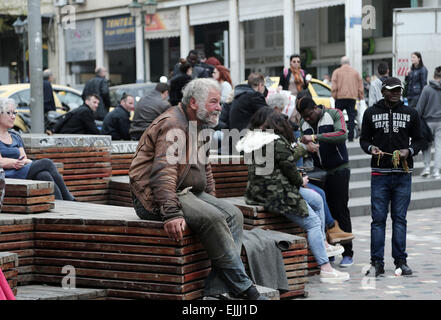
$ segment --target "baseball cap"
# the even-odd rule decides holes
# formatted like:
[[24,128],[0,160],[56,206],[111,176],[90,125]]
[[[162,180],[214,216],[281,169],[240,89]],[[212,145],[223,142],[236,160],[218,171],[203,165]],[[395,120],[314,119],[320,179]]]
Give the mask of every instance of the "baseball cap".
[[393,77],[389,77],[382,81],[382,89],[386,89],[390,90],[394,89],[398,87],[403,88],[401,81],[397,78]]

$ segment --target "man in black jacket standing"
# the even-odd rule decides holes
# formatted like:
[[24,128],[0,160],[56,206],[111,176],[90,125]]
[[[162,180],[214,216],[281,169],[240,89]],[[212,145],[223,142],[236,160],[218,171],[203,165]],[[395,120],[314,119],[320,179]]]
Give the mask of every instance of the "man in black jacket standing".
[[129,127],[130,129],[130,112],[134,110],[134,106],[135,100],[133,96],[129,95],[123,94],[120,103],[112,112],[108,113],[104,119],[103,124],[102,133],[105,135],[111,135],[113,141],[122,140],[130,140]]
[[107,81],[106,76],[107,72],[105,68],[101,67],[97,67],[95,70],[95,74],[96,74],[95,78],[91,79],[86,83],[82,95],[84,101],[88,95],[94,94],[98,94],[100,99],[98,108],[95,113],[97,120],[103,120],[106,115],[109,111],[110,106],[111,106],[109,90]]
[[411,180],[413,165],[413,157],[420,151],[423,139],[421,135],[419,118],[416,110],[407,106],[401,101],[402,85],[399,79],[392,77],[384,79],[382,86],[382,93],[384,98],[365,111],[363,118],[360,142],[361,148],[367,153],[372,155],[371,165],[372,169],[371,178],[371,213],[372,217],[371,230],[371,264],[375,269],[375,277],[384,274],[384,253],[386,221],[390,203],[391,206],[392,230],[392,254],[397,271],[404,275],[411,275],[412,271],[407,265],[406,241],[407,227],[406,215],[411,198]]
[[99,104],[99,96],[95,94],[90,94],[85,97],[85,102],[83,105],[72,111],[70,110],[71,116],[62,126],[57,133],[68,134],[100,134],[100,133],[95,123],[95,118],[94,113],[97,109]]

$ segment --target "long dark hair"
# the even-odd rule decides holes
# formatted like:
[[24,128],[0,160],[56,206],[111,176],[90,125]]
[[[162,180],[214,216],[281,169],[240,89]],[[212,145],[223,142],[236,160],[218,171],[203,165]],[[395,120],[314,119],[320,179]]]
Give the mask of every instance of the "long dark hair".
[[275,110],[269,107],[262,107],[254,114],[250,120],[248,127],[249,130],[261,129],[262,126],[265,122],[269,115],[273,112],[275,112]]
[[412,70],[416,69],[419,69],[423,67],[424,65],[422,58],[422,56],[420,52],[413,52],[412,55],[414,55],[418,57],[419,59],[419,63],[417,67],[416,67],[412,64],[411,70],[412,68]]
[[263,130],[270,129],[274,130],[274,133],[282,136],[286,138],[292,144],[295,140],[293,129],[287,118],[287,116],[279,112],[275,112],[270,113],[262,127]]

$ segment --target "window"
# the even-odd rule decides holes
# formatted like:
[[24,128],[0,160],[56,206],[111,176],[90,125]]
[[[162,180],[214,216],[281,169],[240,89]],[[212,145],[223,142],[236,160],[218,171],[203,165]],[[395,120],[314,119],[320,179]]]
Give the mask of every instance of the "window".
[[324,86],[319,83],[312,82],[309,84],[311,84],[315,91],[318,97],[332,97],[331,92],[328,88]]
[[276,17],[274,18],[268,18],[263,21],[265,21],[264,25],[265,31],[265,46],[266,48],[270,48],[283,47],[283,17]]
[[393,10],[396,8],[403,8],[410,7],[411,5],[410,0],[391,0],[387,1],[380,1],[383,6],[383,18],[382,16],[383,24],[383,32],[382,36],[385,37],[391,37],[393,32],[392,33],[393,27]]
[[17,109],[29,109],[30,103],[30,89],[25,89],[10,96],[10,98],[14,99],[17,104]]
[[66,107],[66,106],[69,107],[69,111],[77,108],[83,104],[83,100],[82,97],[74,93],[69,91],[55,90],[54,90],[56,93],[62,105]]
[[244,24],[245,44],[245,48],[246,50],[255,48],[255,25],[254,21],[246,21]]
[[345,41],[345,5],[340,5],[338,6],[333,6],[328,8],[328,43],[334,43],[341,42]]

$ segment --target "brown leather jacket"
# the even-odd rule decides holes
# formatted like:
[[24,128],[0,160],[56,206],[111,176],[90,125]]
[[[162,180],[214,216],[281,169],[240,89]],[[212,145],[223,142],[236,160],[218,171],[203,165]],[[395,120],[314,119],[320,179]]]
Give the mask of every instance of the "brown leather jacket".
[[[197,155],[197,147],[188,142],[189,138],[189,121],[185,112],[180,105],[169,109],[153,121],[140,139],[129,170],[130,184],[131,191],[142,204],[146,210],[152,213],[161,214],[163,221],[169,221],[183,216],[182,208],[177,195],[179,188],[189,171],[191,165],[189,159]],[[206,164],[206,192],[215,196],[215,186],[210,164]],[[178,154],[178,150],[186,150],[185,154],[181,154],[183,159],[174,164],[166,158],[175,158]],[[184,141],[183,136],[180,132],[186,133]],[[178,139],[174,142],[176,135]],[[170,130],[177,130],[176,133]],[[169,132],[169,139],[166,138]]]

